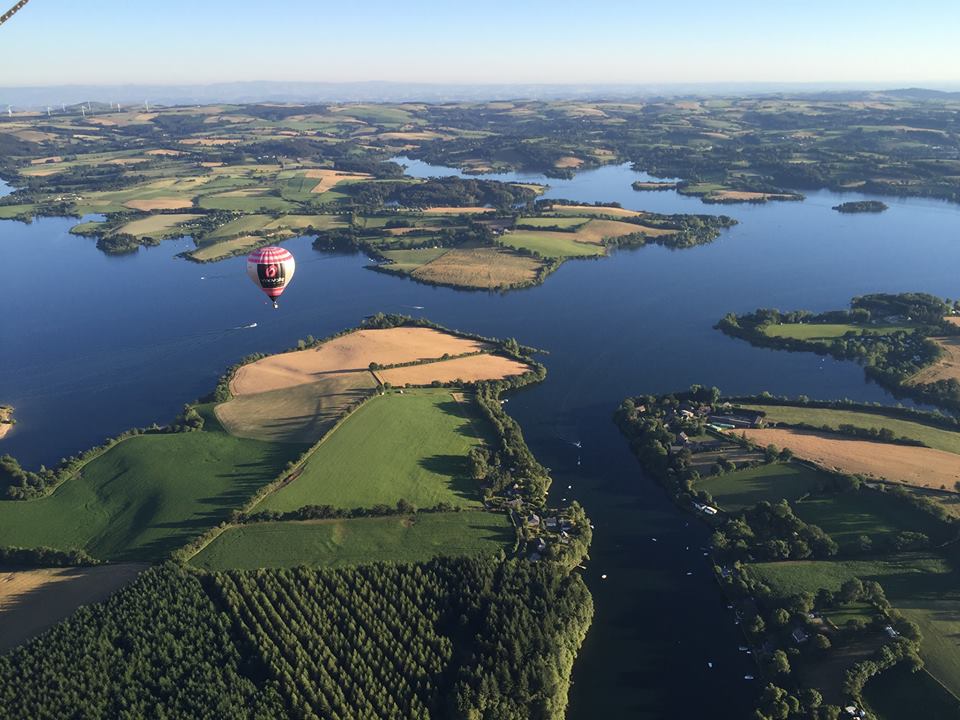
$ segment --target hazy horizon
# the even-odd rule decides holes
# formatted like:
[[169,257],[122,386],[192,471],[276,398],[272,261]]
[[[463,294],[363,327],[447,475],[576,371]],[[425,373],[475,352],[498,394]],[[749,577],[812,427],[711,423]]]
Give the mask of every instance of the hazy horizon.
[[842,4],[817,0],[779,4],[773,14],[768,4],[751,0],[721,7],[703,0],[667,6],[649,6],[618,0],[592,5],[588,13],[580,3],[534,1],[516,5],[498,1],[454,8],[434,0],[414,0],[402,7],[378,0],[360,6],[328,6],[293,0],[265,8],[261,3],[212,0],[202,3],[173,0],[160,4],[102,0],[91,5],[57,0],[33,0],[0,29],[0,87],[83,85],[203,85],[236,82],[360,82],[477,85],[533,84],[640,85],[807,83],[854,87],[960,87],[960,50],[952,36],[960,21],[960,3],[927,0],[891,7],[856,0]]

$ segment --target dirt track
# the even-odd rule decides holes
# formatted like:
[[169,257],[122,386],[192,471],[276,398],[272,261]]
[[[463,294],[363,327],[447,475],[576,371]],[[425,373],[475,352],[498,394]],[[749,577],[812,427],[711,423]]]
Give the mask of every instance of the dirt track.
[[850,473],[861,474],[922,487],[938,489],[942,486],[952,490],[960,477],[960,455],[935,449],[866,441],[823,433],[789,429],[735,430],[737,436],[743,433],[751,440],[763,446],[770,444],[791,449],[798,457],[815,462],[828,468],[834,468]]

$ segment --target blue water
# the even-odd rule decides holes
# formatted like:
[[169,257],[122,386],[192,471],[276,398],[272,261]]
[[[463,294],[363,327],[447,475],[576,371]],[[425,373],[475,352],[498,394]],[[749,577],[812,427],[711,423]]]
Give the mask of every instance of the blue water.
[[[677,252],[655,247],[617,252],[610,258],[567,262],[540,287],[510,293],[462,292],[368,271],[362,254],[334,255],[313,251],[308,237],[285,243],[298,259],[297,275],[275,311],[245,277],[242,257],[202,266],[174,257],[191,243],[176,239],[125,257],[104,256],[91,240],[67,234],[75,219],[41,219],[30,225],[0,222],[0,248],[5,252],[6,292],[0,330],[0,401],[15,405],[19,425],[0,446],[30,466],[53,462],[131,426],[167,421],[187,402],[209,391],[222,370],[250,351],[275,352],[310,334],[320,337],[353,325],[376,311],[420,314],[448,326],[518,340],[546,349],[547,381],[513,396],[506,408],[521,422],[532,450],[554,473],[553,499],[582,500],[597,527],[586,577],[596,601],[597,617],[574,672],[570,717],[645,717],[688,716],[743,718],[750,700],[749,661],[735,649],[741,641],[699,549],[708,540],[706,529],[673,507],[656,485],[644,477],[609,418],[627,394],[668,392],[694,383],[715,384],[728,393],[769,392],[896,402],[852,363],[754,348],[711,329],[723,313],[765,306],[819,310],[844,306],[853,294],[915,290],[960,297],[960,207],[932,200],[885,199],[891,210],[879,215],[844,215],[829,209],[838,202],[871,196],[813,192],[805,202],[746,206],[709,206],[671,192],[633,192],[629,183],[641,176],[624,166],[611,166],[564,181],[509,174],[502,179],[548,182],[550,195],[588,202],[617,200],[626,207],[667,212],[726,213],[742,221],[710,245]],[[434,175],[445,171],[408,161],[411,174]]]

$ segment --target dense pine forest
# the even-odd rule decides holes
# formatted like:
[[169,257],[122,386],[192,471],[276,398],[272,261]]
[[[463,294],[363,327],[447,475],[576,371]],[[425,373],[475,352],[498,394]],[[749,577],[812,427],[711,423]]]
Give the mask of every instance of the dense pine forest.
[[379,564],[346,569],[299,569],[199,574],[171,564],[146,571],[139,580],[104,603],[79,610],[70,620],[0,659],[0,717],[230,718],[561,718],[565,712],[570,668],[592,618],[592,601],[582,579],[555,564],[480,558],[439,558],[423,564],[395,565]]

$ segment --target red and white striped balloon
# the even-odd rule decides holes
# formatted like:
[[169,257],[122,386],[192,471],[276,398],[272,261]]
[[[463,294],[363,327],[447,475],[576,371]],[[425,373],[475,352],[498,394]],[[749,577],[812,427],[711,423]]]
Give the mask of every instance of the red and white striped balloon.
[[295,261],[293,255],[286,249],[274,246],[270,246],[255,250],[247,256],[247,273],[250,278],[273,302],[276,308],[277,300],[291,280],[295,271]]

